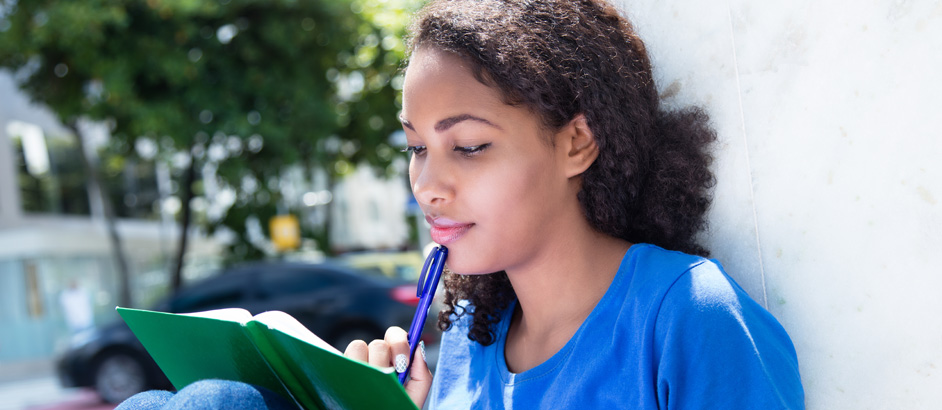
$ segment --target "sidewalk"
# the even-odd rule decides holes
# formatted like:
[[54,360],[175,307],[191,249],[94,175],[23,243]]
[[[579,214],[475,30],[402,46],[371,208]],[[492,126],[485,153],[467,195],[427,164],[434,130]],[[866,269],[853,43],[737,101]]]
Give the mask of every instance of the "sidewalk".
[[35,361],[8,363],[0,363],[0,410],[24,410],[41,406],[46,406],[65,401],[83,393],[80,389],[66,389],[61,387],[55,375],[52,360],[39,360]]
[[[90,389],[64,388],[60,385],[54,370],[54,364],[52,360],[9,363],[0,363],[0,410],[112,410],[116,405],[103,403],[94,391]],[[433,364],[437,362],[440,344],[436,343],[427,349],[427,356],[429,363]]]
[[0,385],[11,382],[48,377],[53,377],[55,374],[53,359],[40,359],[35,360],[12,362],[0,362]]
[[53,377],[42,377],[20,381],[10,381],[0,384],[0,410],[24,410],[35,407],[41,406],[45,406],[64,401],[80,392],[75,389],[65,389],[59,386],[58,381]]

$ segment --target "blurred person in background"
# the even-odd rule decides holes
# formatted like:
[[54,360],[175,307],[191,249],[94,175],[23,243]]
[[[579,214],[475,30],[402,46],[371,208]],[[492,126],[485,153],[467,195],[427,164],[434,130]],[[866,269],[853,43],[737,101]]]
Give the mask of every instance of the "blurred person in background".
[[68,287],[61,292],[59,296],[59,302],[63,312],[65,320],[72,334],[77,334],[94,326],[94,320],[92,304],[90,295],[86,289],[84,289],[76,279],[72,279],[69,283]]

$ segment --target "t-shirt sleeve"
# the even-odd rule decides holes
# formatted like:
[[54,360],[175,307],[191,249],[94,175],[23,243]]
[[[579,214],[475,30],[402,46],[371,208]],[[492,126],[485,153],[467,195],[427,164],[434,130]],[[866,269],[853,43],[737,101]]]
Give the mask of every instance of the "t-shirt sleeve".
[[713,262],[704,262],[681,275],[666,293],[658,312],[655,327],[656,387],[661,409],[804,409],[804,398],[795,350],[785,330],[771,314],[754,301]]

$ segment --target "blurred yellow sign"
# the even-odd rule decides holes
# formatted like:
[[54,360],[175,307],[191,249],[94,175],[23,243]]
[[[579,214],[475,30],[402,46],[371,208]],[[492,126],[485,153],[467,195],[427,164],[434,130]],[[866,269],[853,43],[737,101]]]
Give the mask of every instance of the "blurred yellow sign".
[[279,215],[271,218],[270,223],[270,229],[272,241],[276,250],[283,251],[297,249],[300,244],[300,232],[299,223],[297,217],[293,215]]

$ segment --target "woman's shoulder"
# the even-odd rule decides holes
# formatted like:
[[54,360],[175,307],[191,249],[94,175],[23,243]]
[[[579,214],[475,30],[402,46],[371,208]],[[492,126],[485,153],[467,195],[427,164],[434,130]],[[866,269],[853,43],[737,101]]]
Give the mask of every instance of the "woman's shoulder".
[[694,271],[714,276],[727,276],[718,262],[699,256],[677,251],[668,250],[652,244],[640,243],[632,246],[624,259],[620,268],[620,276],[627,278],[630,282],[630,289],[636,292],[640,291],[650,294],[663,294],[676,285],[680,279]]
[[691,396],[712,381],[738,379],[740,383],[722,384],[719,396],[710,398],[717,403],[735,403],[723,408],[800,408],[803,397],[795,349],[785,329],[769,311],[749,296],[724,270],[718,262],[701,257],[652,247],[641,248],[634,279],[633,295],[647,300],[648,306],[645,323],[653,324],[648,329],[661,378],[679,394]]
[[623,269],[627,263],[642,267],[647,270],[655,270],[659,272],[666,270],[674,271],[680,274],[698,265],[705,263],[718,264],[716,261],[708,259],[704,257],[673,250],[666,249],[656,245],[648,243],[638,243],[631,246],[623,261]]
[[626,303],[646,313],[655,325],[655,332],[662,338],[668,333],[680,331],[690,337],[698,333],[714,334],[718,329],[735,330],[746,334],[757,331],[771,338],[790,340],[782,326],[767,309],[751,297],[723,268],[719,262],[699,256],[664,249],[651,245],[645,245],[635,251],[622,267],[632,270],[627,276],[631,278],[626,293]]
[[642,244],[629,259],[627,268],[631,270],[632,291],[645,293],[654,296],[656,307],[660,315],[673,313],[684,314],[691,310],[704,312],[713,309],[727,310],[732,309],[742,309],[744,304],[761,308],[726,272],[718,261],[695,255],[663,249],[654,245]]

